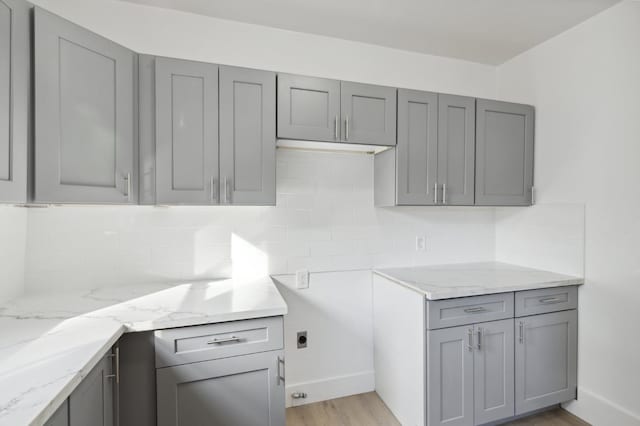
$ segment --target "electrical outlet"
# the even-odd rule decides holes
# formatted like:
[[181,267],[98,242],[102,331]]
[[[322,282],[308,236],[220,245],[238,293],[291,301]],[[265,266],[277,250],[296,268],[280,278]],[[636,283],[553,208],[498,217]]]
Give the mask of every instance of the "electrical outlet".
[[299,289],[305,289],[309,287],[309,271],[307,270],[297,270],[296,273],[296,287]]
[[416,251],[426,251],[427,247],[426,246],[426,237],[424,236],[416,236]]
[[297,333],[297,348],[299,349],[308,347],[307,346],[307,331],[301,331]]

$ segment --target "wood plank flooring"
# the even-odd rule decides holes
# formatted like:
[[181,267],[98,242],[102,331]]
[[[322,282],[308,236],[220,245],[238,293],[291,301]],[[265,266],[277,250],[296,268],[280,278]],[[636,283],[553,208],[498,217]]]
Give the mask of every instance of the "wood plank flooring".
[[[286,412],[286,426],[400,426],[399,423],[375,392],[372,392],[289,408]],[[561,409],[556,409],[507,423],[510,426],[589,426],[589,424]]]

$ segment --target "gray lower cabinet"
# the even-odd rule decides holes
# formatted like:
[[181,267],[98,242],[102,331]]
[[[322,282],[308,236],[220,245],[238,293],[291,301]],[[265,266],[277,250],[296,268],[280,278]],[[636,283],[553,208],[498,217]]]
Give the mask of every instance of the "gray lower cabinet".
[[63,402],[63,403],[56,411],[44,424],[46,426],[69,426],[69,410],[68,399]]
[[476,133],[476,189],[475,204],[480,205],[532,205],[534,137],[534,107],[526,105],[478,99],[477,104]]
[[27,158],[28,140],[30,135],[29,122],[30,54],[29,56],[30,30],[29,7],[25,0],[0,0],[0,202],[23,203],[27,201]]
[[156,202],[160,204],[219,204],[218,141],[218,65],[157,57],[155,61],[155,82],[156,162],[155,166]]
[[392,146],[396,144],[396,112],[397,92],[395,88],[348,82],[341,82],[341,113],[344,126],[343,141],[347,142],[374,145]]
[[221,203],[239,205],[275,205],[276,133],[276,73],[243,68],[220,66],[219,75],[219,111]]
[[277,132],[278,138],[320,141],[340,141],[341,137],[340,96],[340,81],[286,74],[277,74]]
[[473,382],[474,378],[473,325],[427,331],[427,421],[430,426],[442,425],[457,426],[472,426],[474,422],[474,407]]
[[517,340],[515,347],[516,374],[515,379],[515,398],[516,414],[520,414],[576,398],[577,384],[577,310],[572,310],[564,311],[526,317],[516,318]]
[[134,52],[44,10],[35,8],[35,201],[51,203],[110,203],[133,204],[137,203],[137,176],[136,157],[137,147],[134,81],[138,57]]
[[284,383],[280,376],[283,351],[266,352],[162,368],[157,370],[158,426],[285,426]]

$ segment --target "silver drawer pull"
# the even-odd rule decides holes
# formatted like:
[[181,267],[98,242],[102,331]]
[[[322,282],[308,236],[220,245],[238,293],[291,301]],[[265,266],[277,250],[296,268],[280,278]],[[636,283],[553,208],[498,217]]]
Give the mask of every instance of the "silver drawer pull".
[[486,312],[487,310],[486,308],[482,307],[475,307],[471,308],[468,308],[464,309],[464,312],[467,313],[479,313]]
[[561,301],[559,298],[555,297],[544,297],[539,299],[539,302],[543,304],[549,304],[561,302]]
[[212,340],[207,342],[208,345],[225,343],[232,342],[240,342],[242,339],[239,337],[235,336],[231,336],[227,338],[215,338]]

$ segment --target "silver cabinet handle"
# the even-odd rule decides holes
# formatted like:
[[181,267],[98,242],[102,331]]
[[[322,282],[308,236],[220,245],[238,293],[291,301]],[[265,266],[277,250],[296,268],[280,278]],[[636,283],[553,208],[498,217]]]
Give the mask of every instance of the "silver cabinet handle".
[[480,351],[481,349],[481,341],[483,333],[483,329],[482,328],[478,328],[477,333],[477,350]]
[[543,304],[550,304],[560,302],[562,301],[556,297],[544,297],[539,299],[539,302]]
[[467,313],[479,313],[486,312],[487,310],[486,308],[482,307],[471,307],[473,308],[468,308],[464,309],[464,312]]
[[337,140],[338,140],[339,136],[338,137],[339,129],[339,119],[337,115],[336,114],[334,121],[334,139]]
[[[277,358],[277,384],[280,385],[280,384],[285,382],[285,359],[279,356]],[[281,368],[282,365],[282,370]]]
[[443,184],[443,190],[442,203],[445,204],[447,203],[446,198],[446,193],[447,195],[446,188],[446,184],[447,183]]
[[223,204],[230,204],[231,202],[231,193],[229,190],[229,179],[225,176],[223,179],[223,185],[222,183],[223,189],[222,189],[224,196]]
[[126,181],[126,193],[124,194],[127,199],[128,202],[132,201],[131,200],[131,173],[127,173],[124,177],[124,178]]
[[207,345],[219,344],[223,343],[234,342],[240,342],[242,339],[239,337],[232,335],[232,336],[225,338],[214,338],[214,339],[207,342]]
[[120,367],[119,352],[119,348],[120,347],[116,346],[113,352],[106,356],[114,359],[115,369],[115,373],[103,376],[106,378],[112,379],[111,378],[115,379],[116,384],[119,384],[120,380]]
[[345,140],[348,141],[349,139],[349,117],[350,116],[346,115],[345,120]]
[[468,329],[468,341],[467,348],[469,351],[473,351],[473,329]]
[[434,204],[438,204],[438,185],[437,180],[434,184]]
[[524,322],[520,321],[519,324],[519,343],[523,344],[524,342]]
[[217,198],[216,191],[215,179],[212,175],[210,178],[210,197],[211,201],[216,201]]

